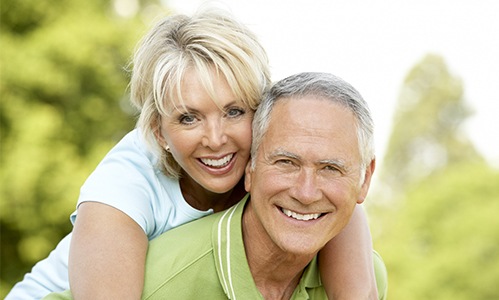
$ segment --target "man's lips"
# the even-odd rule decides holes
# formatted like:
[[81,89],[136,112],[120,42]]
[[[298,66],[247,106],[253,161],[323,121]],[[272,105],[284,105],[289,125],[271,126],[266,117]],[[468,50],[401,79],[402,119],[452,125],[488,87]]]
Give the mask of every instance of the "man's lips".
[[294,219],[304,221],[315,220],[322,216],[324,214],[319,213],[315,213],[303,214],[286,209],[281,207],[281,211],[287,216]]

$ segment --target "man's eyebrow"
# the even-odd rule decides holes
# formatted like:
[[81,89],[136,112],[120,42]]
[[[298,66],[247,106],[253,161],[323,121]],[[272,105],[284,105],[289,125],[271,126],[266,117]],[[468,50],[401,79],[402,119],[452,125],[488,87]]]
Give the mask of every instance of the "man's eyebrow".
[[335,166],[340,169],[345,170],[347,169],[347,165],[346,164],[343,160],[339,159],[324,159],[326,160],[321,160],[317,163],[324,165],[331,165]]
[[[342,170],[347,171],[348,167],[344,160],[340,159],[324,159],[316,162],[317,165],[327,165],[336,166],[338,169]],[[300,160],[301,158],[300,156],[294,153],[279,148],[275,150],[269,155],[269,158],[273,159],[277,157],[284,157],[292,159]]]
[[279,148],[270,153],[269,158],[284,157],[295,159],[300,159],[300,157],[298,155],[282,149],[280,148]]
[[326,159],[324,160],[320,160],[319,163],[322,164],[327,164],[334,165],[338,166],[345,167],[346,165],[344,161],[339,159]]

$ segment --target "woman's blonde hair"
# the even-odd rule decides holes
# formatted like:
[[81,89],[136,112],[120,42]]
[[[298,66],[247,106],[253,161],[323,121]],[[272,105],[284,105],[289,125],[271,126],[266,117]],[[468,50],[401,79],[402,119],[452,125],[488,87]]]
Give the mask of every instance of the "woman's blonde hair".
[[164,150],[158,142],[156,136],[160,130],[161,116],[166,114],[174,105],[174,99],[179,99],[182,106],[181,83],[184,75],[189,68],[193,68],[200,77],[201,81],[208,92],[213,95],[215,88],[212,79],[213,71],[224,76],[234,95],[254,111],[260,102],[262,95],[270,82],[270,75],[267,55],[254,34],[245,26],[236,21],[224,11],[211,9],[199,12],[190,17],[183,15],[177,15],[166,17],[154,26],[143,38],[138,45],[133,58],[133,68],[130,86],[132,103],[140,110],[137,126],[142,133],[153,153],[160,157],[160,163],[166,175],[179,179],[181,168],[170,153]]

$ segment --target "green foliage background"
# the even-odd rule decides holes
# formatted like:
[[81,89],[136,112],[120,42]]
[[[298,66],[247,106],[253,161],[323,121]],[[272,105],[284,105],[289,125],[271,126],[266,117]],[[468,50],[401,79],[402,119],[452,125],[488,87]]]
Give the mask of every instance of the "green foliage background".
[[[116,13],[113,4],[121,1],[88,0],[84,1],[62,0],[46,1],[32,0],[2,1],[0,8],[0,196],[0,297],[4,297],[11,287],[38,261],[46,256],[63,236],[71,230],[69,215],[75,208],[80,186],[106,153],[135,123],[134,113],[128,102],[127,88],[129,75],[126,70],[134,45],[157,13],[163,11],[154,0],[141,0],[135,14],[124,17]],[[472,112],[463,96],[464,85],[456,75],[449,72],[443,58],[437,55],[427,55],[409,71],[402,87],[394,120],[394,127],[383,163],[378,169],[379,179],[367,203],[371,218],[375,247],[382,255],[387,265],[389,277],[389,299],[498,299],[499,265],[499,218],[494,216],[499,210],[499,171],[487,165],[462,131],[462,126]]]
[[400,203],[397,208],[388,209],[384,214],[381,235],[376,238],[375,247],[382,254],[389,271],[389,299],[437,299],[441,300],[498,299],[499,295],[497,284],[499,277],[499,219],[497,215],[499,208],[499,172],[482,163],[464,163],[454,165],[429,176],[410,187],[405,195],[399,199]]
[[495,216],[499,209],[499,170],[489,166],[477,152],[462,128],[472,111],[463,97],[464,85],[457,75],[450,73],[443,57],[430,53],[412,68],[404,80],[394,117],[393,129],[379,174],[379,185],[369,201],[375,203],[370,206],[375,247],[382,255],[387,266],[389,277],[388,299],[437,299],[441,300],[478,299],[499,299],[499,290],[496,285],[499,280],[499,219]]
[[110,1],[96,0],[77,1],[67,0],[42,1],[34,0],[2,1],[0,8],[0,64],[1,68],[0,101],[0,228],[1,232],[0,297],[4,297],[14,283],[22,279],[23,275],[30,270],[34,263],[47,256],[59,240],[71,230],[69,215],[74,209],[81,185],[105,154],[123,135],[134,127],[135,119],[134,112],[128,102],[127,88],[129,76],[126,70],[135,44],[154,17],[148,11],[161,12],[154,1],[142,1],[136,14],[126,17],[117,14]]

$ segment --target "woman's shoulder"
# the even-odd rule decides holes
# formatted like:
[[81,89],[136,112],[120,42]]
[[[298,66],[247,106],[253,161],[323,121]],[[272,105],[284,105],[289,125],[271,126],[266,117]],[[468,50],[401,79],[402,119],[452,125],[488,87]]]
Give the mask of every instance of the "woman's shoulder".
[[127,173],[131,174],[142,173],[155,173],[159,170],[158,159],[149,150],[143,138],[142,138],[139,130],[135,129],[125,135],[103,158],[98,164],[93,173],[105,172],[107,176],[110,173]]

